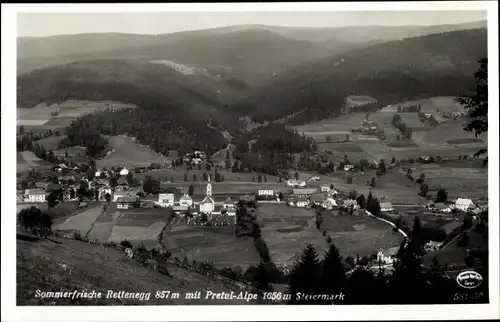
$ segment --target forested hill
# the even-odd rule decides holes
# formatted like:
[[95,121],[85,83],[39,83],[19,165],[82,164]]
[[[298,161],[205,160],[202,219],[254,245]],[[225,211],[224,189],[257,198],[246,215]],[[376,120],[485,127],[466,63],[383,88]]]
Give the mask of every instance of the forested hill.
[[212,118],[223,122],[227,113],[223,110],[224,102],[232,100],[235,93],[227,83],[202,75],[186,75],[171,68],[160,64],[130,60],[96,60],[77,62],[65,65],[34,71],[18,77],[17,103],[20,108],[30,108],[41,102],[48,104],[61,102],[67,99],[92,100],[113,100],[136,104],[141,107],[155,105],[164,105],[164,112],[172,117],[183,115],[193,115],[199,118],[208,119]]
[[58,103],[70,99],[97,101],[107,100],[131,103],[140,107],[135,110],[127,110],[110,113],[103,112],[82,118],[68,129],[75,144],[86,145],[81,143],[88,142],[92,134],[122,134],[127,133],[138,138],[142,143],[154,146],[156,151],[164,153],[181,145],[188,147],[194,145],[200,148],[206,148],[209,144],[215,151],[227,144],[221,133],[223,129],[231,129],[234,117],[229,113],[223,101],[231,100],[234,92],[227,84],[203,75],[186,75],[164,65],[146,62],[122,60],[96,60],[79,62],[35,71],[18,77],[18,107],[30,108],[42,102],[47,104]]
[[345,97],[352,94],[369,95],[377,99],[381,104],[421,97],[457,95],[461,90],[469,88],[473,81],[472,77],[479,59],[487,56],[487,29],[472,29],[405,39],[381,44],[320,60],[314,63],[295,68],[254,90],[250,96],[239,107],[240,111],[259,120],[269,120],[279,118],[307,108],[310,113],[303,113],[310,116],[318,113],[324,117],[333,113],[338,113],[343,104]]
[[177,63],[205,69],[214,76],[235,77],[241,78],[251,85],[259,83],[286,69],[311,60],[326,57],[330,54],[330,50],[320,44],[315,44],[307,41],[290,39],[267,30],[257,30],[250,29],[221,34],[209,30],[193,31],[154,36],[148,35],[94,34],[46,37],[41,39],[31,38],[18,40],[18,76],[37,69],[51,67],[77,61],[103,59],[128,59],[145,61],[168,60]]

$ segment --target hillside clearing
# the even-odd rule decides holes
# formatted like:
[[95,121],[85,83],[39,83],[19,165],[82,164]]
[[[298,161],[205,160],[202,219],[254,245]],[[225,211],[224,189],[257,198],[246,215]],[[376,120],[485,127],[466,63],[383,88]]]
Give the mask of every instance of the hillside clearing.
[[[65,240],[53,238],[57,243],[46,240],[32,242],[17,240],[17,305],[49,305],[54,301],[59,305],[129,305],[208,304],[214,304],[214,302],[203,298],[199,300],[185,300],[184,296],[185,292],[206,291],[239,291],[239,288],[208,277],[172,266],[168,267],[169,272],[174,276],[171,278],[139,265],[136,261],[126,258],[124,253],[108,247],[70,240]],[[61,299],[38,299],[33,296],[37,289],[45,291],[72,291],[76,289],[94,290],[106,294],[108,290],[132,292],[151,292],[151,298],[147,301],[124,299],[77,300],[73,301]],[[180,299],[155,299],[155,292],[160,290],[167,290],[180,293]],[[217,300],[217,304],[244,304],[237,301],[231,301]],[[61,266],[71,267],[71,272]],[[99,267],[99,275],[94,271]]]

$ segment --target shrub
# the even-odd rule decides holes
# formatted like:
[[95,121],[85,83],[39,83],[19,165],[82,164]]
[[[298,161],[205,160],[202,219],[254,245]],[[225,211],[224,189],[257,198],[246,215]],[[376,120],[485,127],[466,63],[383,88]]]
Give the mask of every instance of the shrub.
[[120,245],[126,248],[133,248],[133,247],[130,241],[126,240],[122,240],[120,243]]

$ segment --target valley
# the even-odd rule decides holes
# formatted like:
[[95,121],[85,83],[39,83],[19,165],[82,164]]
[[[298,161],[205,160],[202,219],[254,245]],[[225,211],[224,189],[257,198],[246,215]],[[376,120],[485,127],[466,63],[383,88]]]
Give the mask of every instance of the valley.
[[[366,274],[366,293],[377,293],[375,279],[381,271],[387,285],[395,283],[391,273],[407,270],[404,253],[426,261],[413,275],[423,276],[418,285],[426,285],[431,256],[442,257],[457,265],[465,265],[462,247],[453,241],[487,225],[489,196],[487,110],[484,105],[487,60],[486,21],[449,25],[415,26],[363,26],[314,28],[249,25],[151,35],[109,33],[69,35],[18,39],[17,112],[17,180],[18,250],[17,301],[22,305],[48,305],[48,301],[34,300],[32,288],[78,287],[139,289],[149,293],[164,288],[177,292],[250,290],[260,294],[287,286],[287,292],[310,283],[322,291],[330,278],[342,278],[354,303],[372,304],[380,299],[361,300],[351,293],[362,284],[351,276]],[[142,301],[81,301],[88,305],[138,305]],[[182,298],[161,302],[157,299],[146,304],[198,304]],[[384,304],[398,302],[399,298],[383,287]],[[452,246],[458,255],[429,247],[435,244]],[[487,242],[474,242],[477,252],[487,251]],[[98,277],[93,277],[94,266],[102,268]],[[239,304],[229,300],[219,304]]]

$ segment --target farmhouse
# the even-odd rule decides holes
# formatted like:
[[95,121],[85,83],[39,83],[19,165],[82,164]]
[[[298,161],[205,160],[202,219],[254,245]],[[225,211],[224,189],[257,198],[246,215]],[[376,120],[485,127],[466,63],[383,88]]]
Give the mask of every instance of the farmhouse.
[[158,197],[158,204],[162,207],[171,207],[175,204],[174,203],[175,198],[173,193],[160,193]]
[[258,191],[258,196],[273,196],[274,192],[273,190],[269,190],[261,189],[259,190]]
[[193,200],[188,194],[184,194],[184,195],[180,197],[179,201],[179,205],[181,206],[185,206],[189,207],[192,206],[193,202]]
[[463,211],[467,211],[475,207],[475,206],[471,199],[465,198],[458,198],[455,203],[456,208]]
[[344,171],[350,171],[354,169],[354,165],[350,164],[348,164],[344,166]]
[[137,197],[129,196],[125,196],[117,199],[117,209],[129,209],[134,207],[134,203],[137,201]]
[[297,199],[296,206],[299,207],[305,207],[309,206],[310,202],[309,200],[305,199],[299,199],[298,201]]
[[315,182],[320,180],[321,178],[318,176],[315,176],[311,177],[309,180],[308,178],[308,182]]
[[449,206],[444,203],[435,203],[433,210],[437,212],[446,213],[451,213],[452,211],[452,210]]
[[297,185],[300,187],[304,187],[306,186],[306,182],[302,180],[298,180],[300,181],[297,181]]
[[326,197],[325,195],[321,194],[315,194],[310,197],[311,202],[315,204],[316,205],[321,205],[324,201]]
[[140,207],[143,208],[153,208],[156,201],[157,200],[156,197],[152,196],[147,196],[143,198],[140,198]]
[[318,188],[295,188],[297,189],[293,189],[293,194],[297,196],[308,196],[313,194],[316,193],[317,189]]
[[26,190],[25,191],[25,202],[40,203],[46,202],[46,191],[42,189],[28,189]]
[[331,189],[330,186],[321,186],[320,189],[321,192],[330,192]]
[[393,248],[379,250],[377,254],[377,262],[384,265],[392,264],[396,259],[396,256],[399,250],[399,247],[391,247]]
[[322,205],[324,208],[331,209],[334,207],[337,207],[338,205],[336,201],[333,197],[329,196],[323,201]]
[[286,185],[292,187],[298,186],[298,181],[294,179],[290,179],[286,181]]
[[349,200],[344,200],[342,206],[344,208],[349,208],[358,209],[359,207],[357,201],[352,199],[347,199]]
[[424,250],[428,252],[435,251],[439,250],[440,248],[443,244],[443,242],[430,241],[424,245]]
[[392,203],[388,202],[384,202],[380,203],[380,205],[381,211],[386,212],[390,212],[394,211],[394,209],[392,205]]
[[230,197],[228,197],[224,202],[222,207],[225,209],[233,209],[235,208],[235,204],[234,203]]

